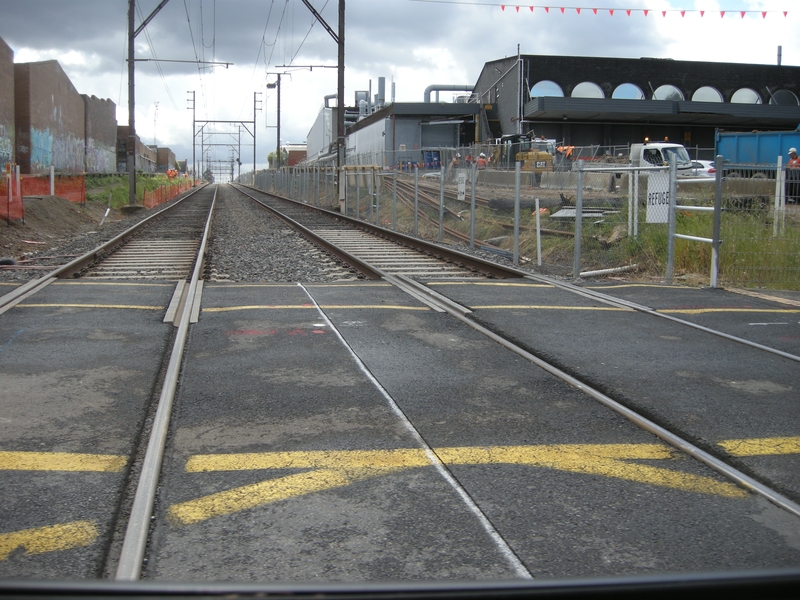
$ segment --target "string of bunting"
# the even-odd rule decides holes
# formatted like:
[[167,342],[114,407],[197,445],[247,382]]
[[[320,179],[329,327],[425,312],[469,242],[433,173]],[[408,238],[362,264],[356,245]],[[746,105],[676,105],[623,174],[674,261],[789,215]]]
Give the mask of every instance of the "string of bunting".
[[[718,11],[694,10],[676,9],[658,10],[635,8],[636,9],[604,8],[570,7],[559,7],[532,5],[509,5],[501,4],[500,7],[504,12],[506,8],[513,8],[518,12],[522,9],[528,8],[532,12],[537,8],[544,11],[549,14],[551,10],[564,14],[568,11],[572,12],[573,10],[578,14],[582,14],[582,12],[590,12],[595,15],[607,12],[611,17],[618,13],[625,13],[628,17],[634,13],[641,12],[645,17],[652,13],[656,14],[660,13],[662,17],[666,17],[668,13],[679,13],[681,17],[685,17],[687,13],[698,13],[701,18],[707,13],[714,14]],[[720,19],[728,15],[739,15],[743,19],[749,14],[756,15],[760,14],[762,18],[766,18],[768,14],[778,14],[787,17],[790,11],[750,10],[729,11],[721,10],[719,12]]]

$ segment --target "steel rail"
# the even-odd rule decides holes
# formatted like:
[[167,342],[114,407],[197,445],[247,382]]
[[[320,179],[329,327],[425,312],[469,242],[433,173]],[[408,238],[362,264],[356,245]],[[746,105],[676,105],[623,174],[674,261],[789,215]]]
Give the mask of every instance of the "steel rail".
[[291,202],[306,209],[326,214],[335,219],[344,221],[378,236],[457,264],[467,269],[483,273],[489,276],[503,279],[524,277],[530,273],[485,260],[408,235],[394,231],[339,213],[299,202],[271,193],[246,186],[234,185],[235,188],[247,187],[262,194],[273,196],[281,200]]
[[[720,474],[796,516],[800,517],[800,504],[797,503],[688,441],[608,396],[555,366],[538,357],[468,317],[463,307],[454,306],[449,302],[439,302],[437,295],[429,294],[429,301],[438,304],[442,310],[516,354],[591,397],[644,430],[651,433],[669,445],[701,462]],[[427,286],[408,278],[404,278],[404,283],[414,287],[417,293],[424,294]]]
[[6,311],[28,297],[36,293],[51,283],[56,279],[68,277],[81,270],[94,261],[105,252],[125,242],[153,220],[162,216],[205,187],[201,186],[193,190],[169,206],[147,217],[118,235],[97,247],[67,263],[38,279],[30,281],[0,297],[0,314]]
[[[244,190],[239,186],[231,184],[233,188],[246,196],[296,230],[313,243],[320,246],[343,262],[350,265],[353,268],[369,279],[376,280],[380,279],[385,275],[366,262],[336,246],[304,226],[276,209],[265,204]],[[300,204],[310,209],[309,205]]]
[[140,578],[148,539],[151,520],[168,433],[173,403],[192,314],[191,305],[195,302],[197,290],[203,271],[205,254],[216,200],[217,188],[215,188],[189,286],[185,292],[186,304],[180,318],[146,451],[128,522],[115,577],[119,581],[134,581]]

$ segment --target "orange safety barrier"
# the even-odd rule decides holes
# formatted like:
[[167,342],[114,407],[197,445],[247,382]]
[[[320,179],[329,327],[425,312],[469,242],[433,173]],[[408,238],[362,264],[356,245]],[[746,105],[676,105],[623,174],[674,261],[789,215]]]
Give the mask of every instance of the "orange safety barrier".
[[24,219],[24,209],[21,196],[16,193],[14,181],[3,175],[0,179],[0,202],[2,218],[10,223],[11,220]]
[[191,181],[183,181],[177,184],[161,186],[149,192],[146,189],[143,193],[142,204],[147,208],[152,208],[170,200],[192,187]]
[[[56,174],[54,182],[54,195],[64,198],[75,203],[85,203],[86,199],[85,192],[85,179],[84,175],[66,175]],[[22,175],[21,180],[22,196],[39,196],[50,195],[51,191],[50,184],[50,176],[46,173],[41,175]]]

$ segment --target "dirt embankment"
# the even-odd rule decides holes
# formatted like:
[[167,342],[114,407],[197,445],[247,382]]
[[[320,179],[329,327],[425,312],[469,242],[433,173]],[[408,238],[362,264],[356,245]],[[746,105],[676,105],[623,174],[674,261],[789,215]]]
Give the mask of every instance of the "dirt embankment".
[[30,255],[39,254],[61,245],[67,240],[75,236],[97,230],[101,221],[106,225],[124,219],[124,214],[112,209],[103,222],[107,205],[95,202],[88,202],[84,205],[76,204],[57,196],[43,196],[41,197],[25,197],[24,202],[24,220],[13,220],[9,222],[0,218],[0,258],[10,258],[16,260],[21,260]]

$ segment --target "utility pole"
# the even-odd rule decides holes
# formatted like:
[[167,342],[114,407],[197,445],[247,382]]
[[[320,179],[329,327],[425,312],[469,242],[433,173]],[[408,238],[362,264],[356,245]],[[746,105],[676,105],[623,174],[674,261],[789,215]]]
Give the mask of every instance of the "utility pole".
[[339,200],[344,200],[344,187],[341,180],[340,171],[345,162],[344,113],[344,70],[345,48],[345,0],[339,0],[338,9],[338,34],[327,24],[318,12],[314,9],[309,0],[302,0],[305,5],[336,42],[338,47],[338,57],[337,66],[338,70],[337,93],[337,129],[336,133],[337,149],[337,188]]
[[280,89],[281,73],[275,73],[277,76],[277,83],[266,84],[268,89],[273,89],[277,88],[277,130],[276,153],[276,161],[277,169],[280,170],[281,166],[281,157],[280,134],[281,94]]
[[158,147],[157,146],[157,139],[156,135],[157,119],[158,104],[157,100],[155,103],[154,118],[154,146]]
[[128,19],[128,93],[129,115],[127,151],[127,166],[129,185],[129,205],[134,206],[136,202],[135,160],[136,156],[135,114],[134,71],[135,7],[135,0],[129,0]]
[[254,104],[253,133],[252,131],[253,139],[253,185],[255,185],[255,180],[257,172],[256,163],[256,113],[258,108],[257,103],[259,102],[258,97],[260,94],[260,92],[254,92]]
[[195,91],[191,91],[186,94],[191,94],[191,98],[187,101],[191,102],[192,117],[193,123],[192,148],[192,167],[193,175],[192,184],[194,187],[197,176],[197,172],[195,155],[196,135],[195,108]]
[[170,0],[162,0],[156,8],[142,23],[137,30],[135,26],[135,0],[129,0],[128,11],[128,93],[129,115],[129,126],[127,150],[127,165],[129,180],[129,205],[134,206],[136,202],[135,160],[136,156],[135,109],[135,94],[134,90],[135,76],[135,62],[134,41],[136,37],[165,5]]

